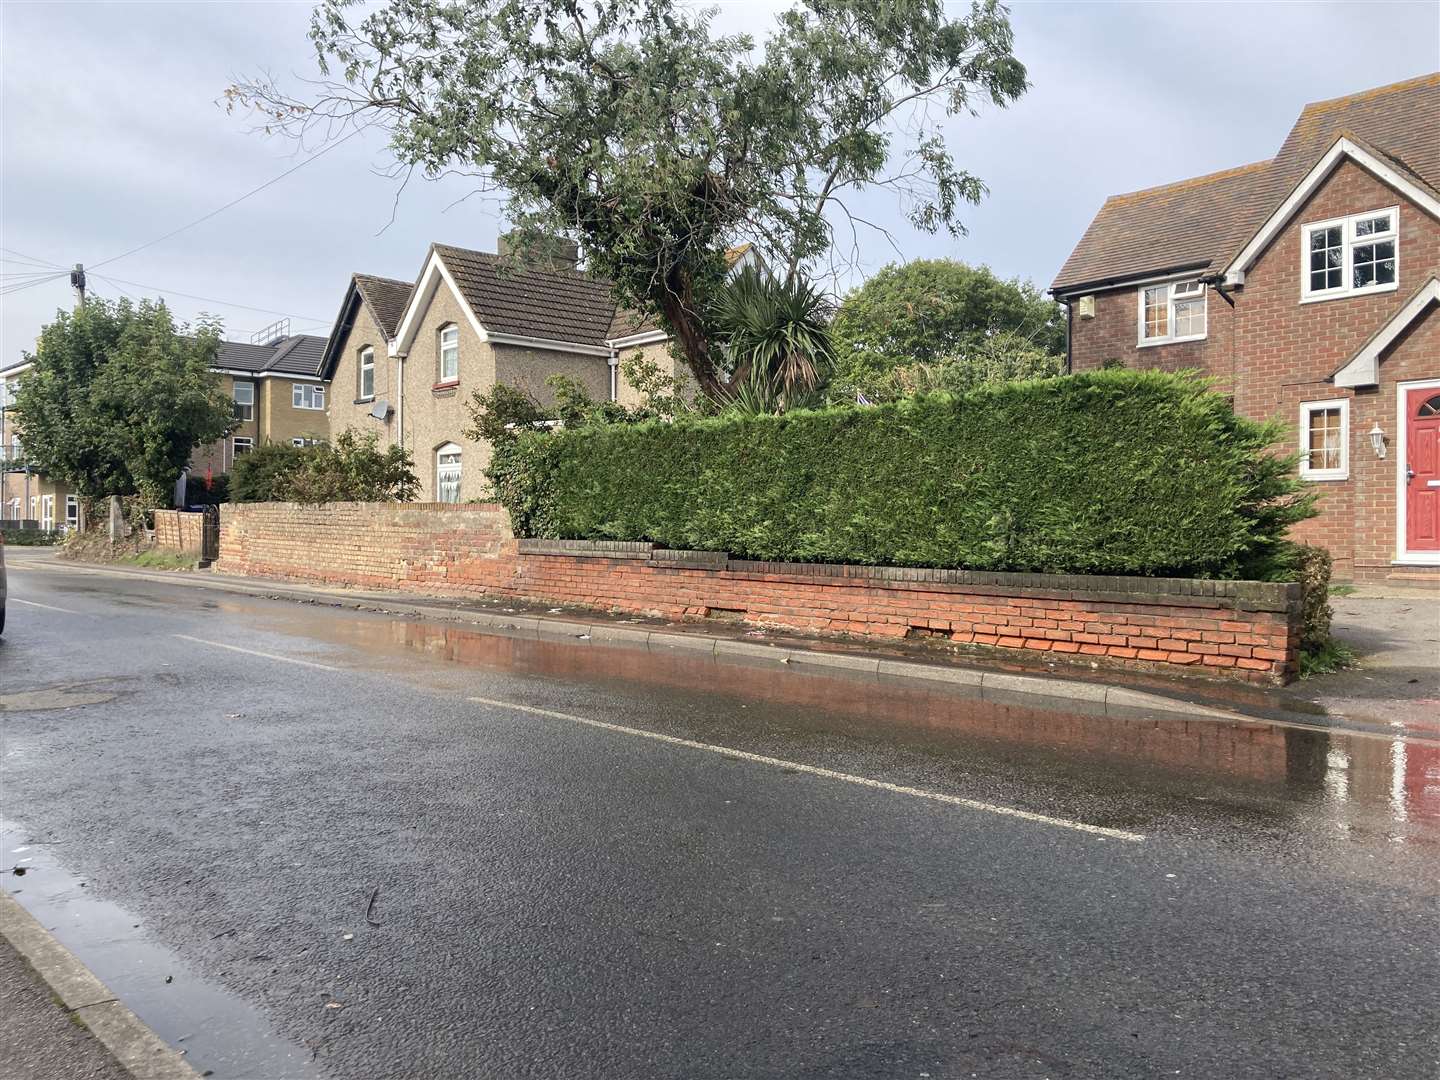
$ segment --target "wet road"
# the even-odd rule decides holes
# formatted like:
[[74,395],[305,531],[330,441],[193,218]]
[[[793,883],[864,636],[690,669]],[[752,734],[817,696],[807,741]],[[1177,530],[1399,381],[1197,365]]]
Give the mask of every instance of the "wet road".
[[186,1031],[193,1062],[220,1075],[379,1077],[1436,1077],[1440,1053],[1440,746],[1249,724],[1112,719],[975,700],[944,691],[575,643],[516,640],[460,628],[125,579],[29,568],[12,559],[10,624],[0,650],[0,813],[7,821],[5,868],[29,847],[37,869],[5,885],[53,924],[103,910],[106,928],[73,947],[169,1038],[189,985],[211,996],[202,1026],[248,1033],[261,1052],[248,1066],[218,1037]]

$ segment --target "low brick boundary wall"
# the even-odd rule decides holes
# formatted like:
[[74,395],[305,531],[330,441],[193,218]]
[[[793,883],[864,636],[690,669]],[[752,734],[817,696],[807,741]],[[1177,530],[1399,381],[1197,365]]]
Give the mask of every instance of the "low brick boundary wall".
[[723,553],[664,550],[640,543],[520,540],[513,595],[672,618],[716,618],[803,631],[887,639],[932,638],[970,649],[1001,649],[1071,661],[1156,670],[1187,669],[1263,683],[1283,683],[1297,668],[1300,585],[1279,583],[1031,574],[763,562],[732,559]]
[[171,510],[154,510],[154,540],[156,548],[187,554],[198,555],[202,553],[204,514]]
[[242,503],[221,505],[219,557],[213,568],[219,572],[381,589],[460,593],[486,592],[508,584],[513,574],[514,542],[506,512],[493,504],[379,503],[333,503],[313,506],[291,503]]
[[218,572],[441,595],[490,595],[685,620],[716,620],[815,633],[887,640],[930,639],[949,648],[1152,671],[1194,672],[1264,683],[1282,683],[1293,677],[1298,666],[1299,584],[1010,573],[747,561],[718,552],[666,550],[647,543],[514,540],[505,510],[492,504],[265,504],[223,505]]

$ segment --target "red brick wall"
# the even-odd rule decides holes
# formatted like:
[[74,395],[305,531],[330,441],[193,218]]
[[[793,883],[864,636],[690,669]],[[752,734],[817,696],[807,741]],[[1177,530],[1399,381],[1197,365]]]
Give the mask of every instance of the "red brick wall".
[[312,581],[376,589],[410,589],[435,592],[478,591],[508,578],[514,545],[506,512],[492,504],[460,504],[333,503],[317,506],[283,503],[227,504],[221,507],[220,556],[214,567],[218,572]]
[[[1380,387],[1357,392],[1336,388],[1329,380],[1440,266],[1440,223],[1364,169],[1346,160],[1297,212],[1247,274],[1233,310],[1212,290],[1208,294],[1209,333],[1205,342],[1136,349],[1137,287],[1096,294],[1096,318],[1073,320],[1072,357],[1075,371],[1098,367],[1106,358],[1117,357],[1131,368],[1199,368],[1215,379],[1217,389],[1233,395],[1238,413],[1258,419],[1281,418],[1290,432],[1282,450],[1297,451],[1300,403],[1350,397],[1350,479],[1310,484],[1320,496],[1321,516],[1298,527],[1295,538],[1327,547],[1334,557],[1336,579],[1380,580],[1421,574],[1440,580],[1437,570],[1391,566],[1397,548],[1395,502],[1397,486],[1394,457],[1376,460],[1367,434],[1377,422],[1395,444],[1397,380],[1440,378],[1435,314],[1380,359]],[[1399,289],[1365,296],[1301,303],[1301,228],[1302,224],[1399,205]]]

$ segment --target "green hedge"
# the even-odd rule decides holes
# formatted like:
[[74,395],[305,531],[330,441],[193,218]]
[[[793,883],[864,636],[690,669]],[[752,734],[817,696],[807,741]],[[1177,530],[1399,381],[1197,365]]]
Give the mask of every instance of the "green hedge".
[[845,407],[784,415],[600,425],[549,433],[526,433],[497,447],[490,478],[522,537],[649,540],[668,547],[718,550],[758,559],[1047,572],[1244,577],[1287,576],[1287,525],[1314,512],[1294,476],[1293,462],[1266,453],[1282,429],[1236,417],[1226,401],[1189,376],[1118,370],[988,387],[964,394],[926,396],[870,408]]

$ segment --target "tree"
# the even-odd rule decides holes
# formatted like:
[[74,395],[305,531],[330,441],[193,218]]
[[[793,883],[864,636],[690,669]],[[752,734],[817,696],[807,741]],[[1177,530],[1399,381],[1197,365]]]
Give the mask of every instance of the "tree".
[[726,283],[717,293],[714,322],[728,373],[729,396],[716,404],[728,405],[747,412],[782,412],[814,397],[833,368],[833,353],[824,296],[799,277],[784,281],[748,268]]
[[81,497],[140,493],[153,505],[168,505],[171,489],[196,447],[222,437],[233,425],[233,405],[213,370],[219,342],[219,325],[206,321],[178,328],[164,302],[90,299],[75,312],[58,312],[56,320],[42,330],[36,352],[25,357],[34,365],[20,381],[16,409],[29,461],[40,471],[71,486]]
[[978,202],[985,185],[955,164],[941,133],[943,120],[988,104],[1004,107],[1027,89],[1025,67],[1012,55],[1013,33],[999,0],[978,0],[958,18],[947,15],[944,0],[804,0],[780,16],[761,49],[748,36],[712,34],[709,12],[673,0],[392,0],[350,22],[354,0],[323,0],[312,15],[311,36],[327,81],[310,101],[293,98],[267,78],[229,88],[230,104],[257,108],[267,124],[298,135],[376,123],[388,131],[399,171],[472,174],[483,190],[504,190],[507,215],[523,239],[562,234],[580,242],[591,271],[614,282],[618,302],[662,320],[702,391],[723,393],[725,378],[713,353],[709,301],[726,273],[726,249],[748,239],[777,259],[783,276],[793,277],[830,249],[835,214],[857,224],[846,199],[857,190],[883,185],[906,203],[916,228],[961,234],[961,206]]
[[857,389],[873,403],[937,391],[960,393],[991,384],[1055,377],[1064,374],[1064,360],[1062,356],[1042,351],[1013,331],[1002,331],[935,363],[918,363],[896,368],[872,377],[861,386],[848,385],[832,396],[837,400],[852,401]]
[[941,259],[889,265],[847,295],[837,311],[833,327],[837,356],[837,382],[841,388],[865,392],[883,385],[891,372],[916,365],[963,363],[967,357],[993,359],[997,351],[985,348],[987,340],[998,335],[1011,335],[1000,351],[1029,350],[1056,358],[1063,354],[1065,337],[1063,309],[1027,282],[1002,280],[986,267],[971,267],[958,261]]

